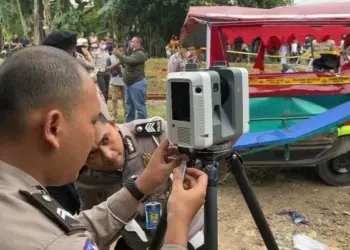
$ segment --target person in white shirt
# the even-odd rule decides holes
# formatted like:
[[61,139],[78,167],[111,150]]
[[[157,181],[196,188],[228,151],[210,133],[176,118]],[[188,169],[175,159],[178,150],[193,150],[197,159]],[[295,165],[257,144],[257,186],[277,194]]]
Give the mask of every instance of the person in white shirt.
[[85,69],[90,73],[92,73],[94,70],[94,63],[91,55],[88,49],[89,47],[87,39],[83,38],[79,38],[78,40],[77,38],[76,51],[75,56],[79,63],[84,66]]
[[112,115],[117,121],[119,108],[118,104],[119,100],[118,95],[120,94],[122,100],[123,110],[123,118],[125,115],[125,85],[122,77],[123,69],[121,64],[120,66],[120,61],[115,55],[116,52],[124,53],[124,48],[122,44],[119,44],[118,46],[114,48],[114,50],[112,54],[107,61],[107,65],[106,69],[110,72],[110,80],[112,99]]
[[107,59],[109,58],[109,54],[107,50],[105,49],[107,48],[106,41],[105,39],[101,39],[98,49],[92,52],[92,56],[94,63],[97,78],[97,82],[100,89],[103,94],[106,101],[108,100],[109,85],[110,81],[110,76],[106,69],[107,63]]
[[283,44],[280,49],[280,56],[282,56],[281,61],[281,63],[282,65],[287,64],[287,60],[286,55],[287,57],[288,49],[287,44]]
[[[295,39],[291,45],[291,56],[294,56],[292,57],[298,56],[298,44],[297,39],[296,41]],[[293,58],[292,62],[293,61],[297,61],[297,58]]]

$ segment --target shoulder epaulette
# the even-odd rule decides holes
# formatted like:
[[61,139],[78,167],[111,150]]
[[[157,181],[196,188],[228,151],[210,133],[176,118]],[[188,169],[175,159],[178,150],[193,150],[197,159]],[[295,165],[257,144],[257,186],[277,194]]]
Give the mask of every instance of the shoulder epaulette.
[[134,132],[136,136],[149,136],[153,135],[158,136],[162,134],[163,133],[162,126],[162,120],[158,119],[160,120],[154,120],[144,123],[138,124],[135,126],[135,130]]
[[73,233],[79,230],[85,230],[85,226],[80,222],[73,217],[70,213],[60,206],[58,202],[52,198],[48,192],[44,189],[38,185],[33,191],[23,190],[18,191],[28,200],[28,202],[32,205],[38,209],[51,219],[55,223],[66,233],[69,234]]

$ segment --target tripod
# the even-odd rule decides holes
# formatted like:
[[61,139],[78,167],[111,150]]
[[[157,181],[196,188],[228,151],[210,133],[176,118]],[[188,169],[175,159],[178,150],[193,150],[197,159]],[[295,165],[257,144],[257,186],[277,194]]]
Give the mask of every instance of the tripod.
[[[204,249],[209,250],[218,250],[218,233],[217,210],[217,199],[218,169],[220,160],[228,159],[228,165],[229,169],[235,177],[237,183],[249,209],[268,250],[279,250],[276,242],[270,228],[262,211],[258,201],[252,189],[248,179],[245,173],[241,158],[239,156],[235,151],[233,151],[231,142],[213,146],[204,150],[191,150],[189,154],[193,165],[196,160],[201,160],[203,169],[208,174],[208,184],[205,203],[204,206],[204,241],[205,245]],[[162,215],[162,216],[156,232],[156,236],[149,249],[152,250],[159,250],[161,247],[165,233],[166,227],[166,213]]]

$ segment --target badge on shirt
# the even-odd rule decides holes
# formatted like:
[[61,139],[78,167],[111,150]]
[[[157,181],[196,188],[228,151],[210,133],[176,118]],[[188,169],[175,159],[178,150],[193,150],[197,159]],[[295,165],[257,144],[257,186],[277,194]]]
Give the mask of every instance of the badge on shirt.
[[143,159],[144,167],[147,167],[148,164],[152,155],[152,153],[144,153],[142,157]]
[[146,136],[153,135],[158,136],[162,134],[162,121],[160,120],[155,120],[149,122],[136,125],[135,130],[135,135],[142,136]]
[[83,250],[98,250],[98,249],[92,240],[88,239],[89,240],[86,240]]
[[135,153],[136,152],[136,148],[130,136],[125,136],[124,139],[124,144],[129,154]]

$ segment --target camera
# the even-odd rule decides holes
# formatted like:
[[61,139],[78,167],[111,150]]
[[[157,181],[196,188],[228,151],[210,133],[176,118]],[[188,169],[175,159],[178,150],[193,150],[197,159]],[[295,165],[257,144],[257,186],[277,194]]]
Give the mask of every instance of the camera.
[[205,70],[195,70],[180,72],[169,73],[167,77],[168,135],[171,143],[179,147],[184,148],[200,150],[237,139],[243,134],[249,132],[249,86],[248,71],[244,68],[230,68],[223,66],[215,66]]

